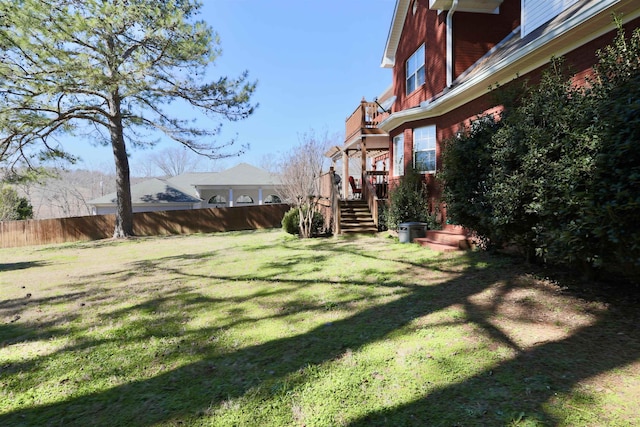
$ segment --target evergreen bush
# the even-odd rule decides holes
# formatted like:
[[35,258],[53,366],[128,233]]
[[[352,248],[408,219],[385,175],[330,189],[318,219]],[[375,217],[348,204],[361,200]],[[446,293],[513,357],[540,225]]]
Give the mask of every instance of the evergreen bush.
[[[282,226],[285,231],[290,234],[295,235],[300,235],[300,220],[299,209],[294,207],[287,211],[283,217],[282,222]],[[317,230],[323,230],[324,226],[324,218],[321,213],[316,211],[313,216],[312,227],[313,233],[317,235]]]
[[418,222],[428,222],[432,228],[435,223],[435,218],[430,215],[429,211],[427,186],[423,181],[421,175],[416,172],[411,168],[407,168],[404,176],[401,177],[398,185],[390,190],[389,195],[389,206],[385,216],[386,220],[386,226],[390,229],[397,230],[400,223],[417,221]]
[[640,143],[640,29],[636,29],[628,40],[618,19],[618,33],[612,44],[598,53],[599,62],[595,67],[595,77],[584,87],[577,86],[561,59],[553,59],[537,85],[522,84],[515,92],[505,92],[500,103],[506,107],[497,122],[488,117],[479,117],[471,127],[445,143],[443,157],[444,200],[447,205],[448,218],[461,225],[475,230],[489,242],[496,244],[516,243],[530,259],[582,267],[587,274],[599,267],[628,272],[640,278]]

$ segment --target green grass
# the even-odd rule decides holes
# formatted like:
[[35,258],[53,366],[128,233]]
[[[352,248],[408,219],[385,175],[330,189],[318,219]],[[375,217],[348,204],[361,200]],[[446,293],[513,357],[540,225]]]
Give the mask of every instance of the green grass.
[[561,291],[563,284],[529,274],[530,267],[479,252],[443,254],[381,236],[300,240],[278,230],[94,242],[0,250],[0,426],[175,425],[212,426],[543,426],[632,426],[640,422],[636,405],[640,383],[640,335],[635,314],[600,302],[576,298]]

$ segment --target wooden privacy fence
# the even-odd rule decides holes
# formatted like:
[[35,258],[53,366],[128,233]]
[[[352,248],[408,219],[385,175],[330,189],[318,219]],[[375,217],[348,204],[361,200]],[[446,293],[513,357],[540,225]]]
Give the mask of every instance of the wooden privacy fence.
[[[261,229],[280,227],[283,216],[291,208],[286,204],[268,204],[268,205],[171,211],[134,213],[134,234],[138,236],[150,236],[176,234],[184,234]],[[39,220],[11,221],[0,222],[0,247],[4,248],[103,239],[112,237],[115,225],[115,214]]]

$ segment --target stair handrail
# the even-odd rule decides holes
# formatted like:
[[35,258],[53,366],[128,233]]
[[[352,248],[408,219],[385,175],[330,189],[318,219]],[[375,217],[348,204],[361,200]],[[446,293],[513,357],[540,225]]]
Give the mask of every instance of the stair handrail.
[[366,200],[371,214],[374,221],[375,226],[379,228],[378,209],[378,200],[375,188],[369,179],[363,179],[364,184],[362,187],[362,197]]
[[341,230],[340,225],[341,219],[340,208],[339,185],[335,178],[335,171],[332,166],[330,169],[331,184],[332,182],[330,193],[330,200],[332,212],[332,230],[334,235],[340,234]]

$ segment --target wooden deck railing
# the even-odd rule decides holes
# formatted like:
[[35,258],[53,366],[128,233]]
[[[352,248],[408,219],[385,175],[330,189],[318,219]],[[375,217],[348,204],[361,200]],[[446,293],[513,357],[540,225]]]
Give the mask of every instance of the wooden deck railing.
[[367,201],[369,208],[376,226],[380,227],[379,220],[379,209],[386,204],[386,200],[388,196],[388,171],[365,171],[364,185],[362,187],[362,198]]
[[[320,177],[321,188],[319,205],[325,218],[325,226],[331,224],[332,230],[334,234],[340,234],[341,230],[340,225],[341,218],[340,211],[340,193],[338,185],[335,182],[335,172],[331,170]],[[375,224],[379,227],[379,208],[386,204],[388,175],[388,171],[365,171],[365,178],[363,182],[361,195],[363,200],[367,201],[371,213]]]
[[345,130],[346,140],[349,140],[351,137],[364,129],[376,129],[378,126],[389,114],[385,112],[381,112],[379,106],[374,102],[368,102],[363,99],[360,104],[350,116],[346,119]]

